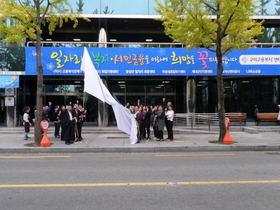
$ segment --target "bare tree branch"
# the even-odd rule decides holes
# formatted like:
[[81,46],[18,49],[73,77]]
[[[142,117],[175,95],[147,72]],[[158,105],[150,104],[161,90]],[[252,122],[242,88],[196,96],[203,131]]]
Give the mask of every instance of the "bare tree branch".
[[212,10],[216,12],[219,11],[212,6],[206,2],[205,1],[201,3],[203,3],[203,4]]

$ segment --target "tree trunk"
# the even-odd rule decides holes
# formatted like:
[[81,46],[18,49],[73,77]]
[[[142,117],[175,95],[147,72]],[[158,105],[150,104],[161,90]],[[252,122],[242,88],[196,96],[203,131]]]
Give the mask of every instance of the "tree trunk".
[[217,60],[217,86],[218,102],[217,107],[218,105],[219,126],[220,130],[219,137],[219,142],[223,142],[223,139],[226,133],[225,120],[225,113],[224,98],[224,94],[223,75],[223,70],[222,55],[223,57],[221,50],[221,42],[220,42],[218,43],[217,44],[216,52]]
[[37,82],[36,101],[36,113],[35,117],[34,134],[34,141],[35,145],[40,145],[42,138],[42,131],[40,127],[40,124],[42,120],[43,110],[43,70],[42,63],[41,44],[41,36],[40,31],[37,31],[37,35],[36,52],[37,72]]

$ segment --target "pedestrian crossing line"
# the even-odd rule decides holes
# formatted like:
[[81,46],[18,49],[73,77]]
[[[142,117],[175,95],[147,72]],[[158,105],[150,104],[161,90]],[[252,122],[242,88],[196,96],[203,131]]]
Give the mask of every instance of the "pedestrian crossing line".
[[0,185],[0,188],[35,188],[39,187],[43,188],[52,187],[92,187],[121,186],[152,186],[177,185],[209,185],[230,184],[265,184],[276,183],[280,183],[280,180],[254,180],[250,181],[217,181],[197,182],[146,182],[126,183],[90,183],[70,184],[20,184]]
[[0,159],[36,159],[51,158],[71,158],[71,156],[0,156]]
[[180,154],[178,155],[154,155],[157,157],[173,157],[188,156],[232,156],[236,154],[184,154],[180,155]]

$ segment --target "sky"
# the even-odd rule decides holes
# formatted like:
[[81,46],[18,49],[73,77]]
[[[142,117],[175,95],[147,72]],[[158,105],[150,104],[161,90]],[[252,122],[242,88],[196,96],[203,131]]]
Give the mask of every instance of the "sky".
[[[103,12],[106,6],[108,6],[108,10],[114,12],[111,14],[121,14],[148,15],[148,14],[152,15],[156,15],[156,14],[155,10],[151,7],[156,7],[156,4],[154,0],[83,0],[84,4],[83,10],[83,14],[93,14],[93,13],[96,9],[98,10],[98,14],[100,14],[100,5],[102,9]],[[274,14],[275,12],[275,0],[271,0],[271,1],[267,6],[267,10],[268,14]],[[68,2],[72,5],[76,12],[77,8],[77,4],[76,3],[80,0],[68,0]],[[165,0],[161,0],[162,2]]]
[[[102,8],[102,12],[103,10],[104,12],[105,6],[108,6],[108,10],[110,11],[114,10],[113,14],[143,14],[147,15],[148,14],[154,15],[157,13],[151,8],[156,5],[154,1],[155,0],[83,0],[84,4],[83,11],[84,14],[93,14],[93,10],[97,9],[99,14],[100,10],[100,4]],[[75,3],[79,1],[80,0],[68,0],[68,1],[75,9],[77,8],[77,4]]]

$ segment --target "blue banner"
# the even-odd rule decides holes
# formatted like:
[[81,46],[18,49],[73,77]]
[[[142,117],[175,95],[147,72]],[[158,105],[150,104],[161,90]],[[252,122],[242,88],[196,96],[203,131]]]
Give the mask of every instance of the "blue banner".
[[[191,76],[217,76],[217,61],[215,53],[211,52],[206,49],[202,48],[198,50],[195,49],[188,51],[182,48],[87,48],[91,57],[93,63],[100,76]],[[280,75],[280,49],[276,48],[252,48],[244,51],[234,51],[223,57],[224,76],[234,76],[271,75]],[[44,75],[83,75],[83,72],[80,70],[84,48],[50,47],[42,47],[42,60]],[[34,47],[26,47],[26,75],[36,75],[36,51]]]
[[18,88],[19,86],[19,76],[15,76],[1,75],[0,78],[0,88]]

